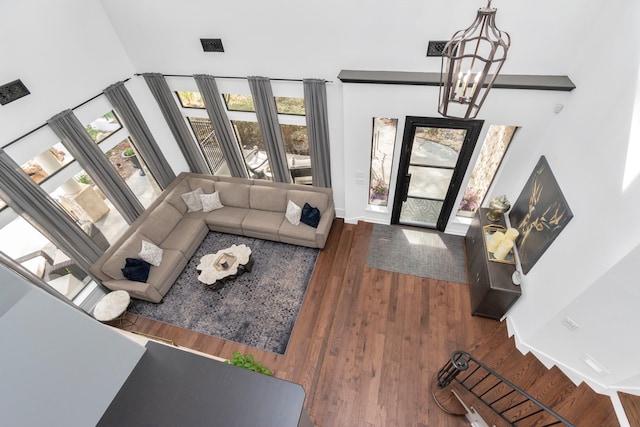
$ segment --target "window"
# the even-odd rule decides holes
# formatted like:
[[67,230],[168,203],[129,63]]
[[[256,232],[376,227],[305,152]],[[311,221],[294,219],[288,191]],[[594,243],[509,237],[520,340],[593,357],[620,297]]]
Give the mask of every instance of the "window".
[[272,175],[268,163],[267,153],[258,123],[254,121],[243,121],[231,120],[238,141],[241,147],[246,164],[249,171],[250,178],[272,180]]
[[384,118],[373,118],[373,125],[372,146],[370,168],[370,178],[369,205],[387,206],[390,186],[391,173],[397,128],[398,119]]
[[189,108],[204,109],[205,107],[204,102],[199,92],[176,91],[180,103],[183,108]]
[[121,124],[113,111],[111,111],[93,121],[89,124],[85,126],[87,132],[94,142],[99,143],[101,142],[115,132],[122,128]]
[[[305,116],[304,102],[304,98],[284,97],[274,97],[278,114],[296,115]],[[255,107],[251,96],[247,95],[227,94],[223,94],[223,98],[228,111],[255,112]]]
[[33,181],[39,184],[47,179],[47,178],[73,161],[74,159],[67,151],[61,143],[58,143],[33,158],[22,165],[21,168],[31,177]]
[[81,224],[92,224],[100,230],[110,244],[114,241],[124,232],[128,225],[122,216],[94,182],[90,175],[82,170],[50,193],[50,196],[60,204],[73,220]]
[[303,98],[283,97],[275,97],[275,100],[278,114],[283,114],[304,116],[305,115],[304,100]]
[[0,229],[0,250],[19,264],[46,282],[67,299],[73,300],[91,280],[90,276],[76,264],[62,251],[24,219],[18,216],[12,221]]
[[468,184],[460,204],[457,216],[464,217],[473,217],[476,211],[482,204],[489,188],[514,136],[517,127],[513,126],[491,125],[488,132],[473,170]]
[[221,148],[210,120],[207,118],[187,117],[190,125],[210,170],[215,175],[220,175],[229,176],[230,174]]
[[161,190],[159,186],[149,171],[141,156],[136,151],[133,143],[130,138],[126,138],[108,151],[105,154],[111,164],[118,172],[120,176],[145,208],[149,206],[156,198],[160,194]]
[[[237,141],[240,147],[250,178],[272,180],[272,176],[267,153],[255,112],[255,106],[251,95],[223,93],[222,97]],[[274,97],[280,120],[288,165],[293,182],[303,184],[312,184],[312,178],[308,139],[304,117],[304,98],[296,97]],[[192,111],[188,114],[185,110],[184,114],[189,123],[203,155],[213,175],[230,175],[228,168],[214,130],[208,117],[204,117]],[[184,91],[176,91],[180,106],[185,109],[204,109],[204,103],[200,92]]]
[[281,127],[283,135],[288,164],[293,183],[312,185],[312,178],[310,157],[307,130],[306,126],[298,125],[293,125],[283,124]]
[[228,111],[253,112],[255,112],[255,108],[252,97],[248,95],[223,94],[223,98],[225,102],[226,107]]

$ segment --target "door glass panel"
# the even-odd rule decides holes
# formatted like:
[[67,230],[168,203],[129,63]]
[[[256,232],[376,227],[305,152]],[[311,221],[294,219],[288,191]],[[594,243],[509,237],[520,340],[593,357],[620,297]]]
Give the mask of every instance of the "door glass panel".
[[410,166],[409,171],[411,178],[408,195],[410,197],[416,197],[443,200],[445,198],[453,173],[453,169],[444,169]]
[[439,216],[443,206],[443,202],[425,199],[409,198],[403,205],[400,217],[400,221],[402,224],[423,226],[432,227],[436,227]]
[[433,166],[454,168],[466,134],[466,130],[438,128],[424,127],[417,127],[415,135],[412,150],[410,163],[414,165]]

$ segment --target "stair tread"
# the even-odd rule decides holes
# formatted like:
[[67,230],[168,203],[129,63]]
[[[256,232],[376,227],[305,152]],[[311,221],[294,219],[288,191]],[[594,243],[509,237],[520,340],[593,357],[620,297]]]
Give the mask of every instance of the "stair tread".
[[557,366],[553,366],[530,387],[525,391],[547,406],[552,407],[558,404],[567,395],[573,391],[577,387]]
[[452,389],[455,390],[468,407],[475,409],[476,411],[488,425],[498,427],[510,427],[510,424],[505,421],[497,414],[484,404],[476,397],[459,384],[454,382],[451,385]]
[[638,396],[622,392],[618,392],[622,405],[625,411],[626,415],[631,427],[640,427],[640,396]]
[[563,401],[554,406],[552,409],[576,425],[582,427],[610,427],[619,426],[616,416],[612,421],[610,415],[614,410],[609,396],[601,395],[595,392],[586,384],[582,383],[572,392],[563,399]]
[[[497,372],[523,390],[527,391],[529,387],[535,383],[538,378],[546,374],[547,370],[535,357],[512,357],[498,368]],[[498,411],[503,411],[527,399],[519,393],[512,393],[500,399],[500,397],[512,390],[510,386],[505,385],[501,385],[486,393],[485,400],[490,401],[500,400],[496,402],[495,406]]]

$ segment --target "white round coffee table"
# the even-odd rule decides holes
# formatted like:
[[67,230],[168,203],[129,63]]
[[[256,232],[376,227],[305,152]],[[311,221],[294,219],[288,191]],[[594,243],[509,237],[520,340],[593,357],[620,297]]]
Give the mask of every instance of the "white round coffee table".
[[95,318],[101,322],[106,323],[112,322],[119,319],[121,325],[124,319],[126,311],[130,302],[130,296],[125,290],[117,290],[105,295],[96,305],[93,313]]
[[[198,277],[199,281],[208,285],[213,289],[220,289],[224,284],[226,280],[232,279],[240,275],[251,271],[253,264],[253,259],[251,256],[251,249],[247,246],[243,244],[239,245],[234,244],[230,247],[219,251],[213,254],[208,254],[202,257],[199,264],[196,268],[200,273]],[[221,260],[229,261],[226,267],[220,264]]]

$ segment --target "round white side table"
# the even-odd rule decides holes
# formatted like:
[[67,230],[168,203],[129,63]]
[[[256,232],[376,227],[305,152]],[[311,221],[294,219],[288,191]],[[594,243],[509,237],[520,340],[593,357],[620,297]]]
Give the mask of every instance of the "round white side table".
[[126,291],[121,290],[111,292],[103,297],[96,305],[93,313],[95,318],[101,322],[107,323],[118,321],[121,326],[124,319],[125,321],[125,314],[130,302],[130,296]]

